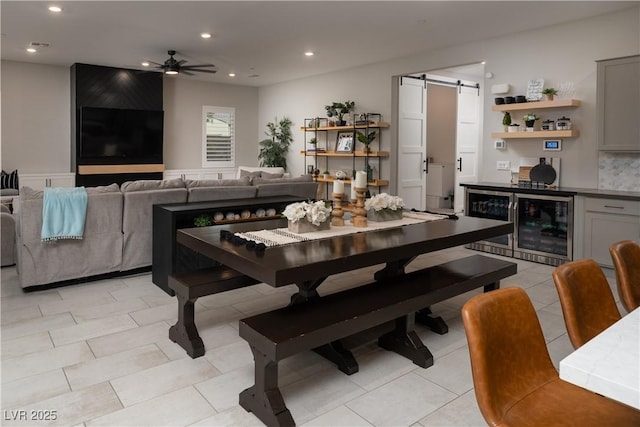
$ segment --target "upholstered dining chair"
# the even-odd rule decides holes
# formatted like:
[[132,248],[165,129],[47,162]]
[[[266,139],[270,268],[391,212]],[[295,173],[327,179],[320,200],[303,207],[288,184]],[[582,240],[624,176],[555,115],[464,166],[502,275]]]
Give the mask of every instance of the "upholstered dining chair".
[[629,240],[625,240],[613,244],[609,249],[613,262],[615,270],[618,291],[621,302],[627,312],[631,312],[636,308],[640,306],[640,246],[637,242]]
[[561,380],[551,361],[536,313],[525,291],[520,288],[505,288],[473,297],[462,307],[462,317],[468,342],[476,398],[485,421],[491,426],[602,426],[606,425],[625,426],[637,425],[640,421],[640,411],[613,401],[582,388]]
[[616,305],[612,291],[600,266],[593,259],[581,259],[563,264],[555,269],[552,275],[559,297],[568,334],[573,347],[577,349],[621,318],[620,313]]

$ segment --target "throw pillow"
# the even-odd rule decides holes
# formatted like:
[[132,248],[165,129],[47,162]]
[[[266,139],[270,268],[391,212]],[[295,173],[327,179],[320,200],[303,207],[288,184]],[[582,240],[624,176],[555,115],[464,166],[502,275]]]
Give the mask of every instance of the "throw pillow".
[[260,177],[263,179],[276,179],[283,178],[284,173],[270,173],[262,171]]
[[3,189],[19,189],[18,174],[18,170],[14,170],[12,173],[8,173],[2,169],[0,181],[0,187]]

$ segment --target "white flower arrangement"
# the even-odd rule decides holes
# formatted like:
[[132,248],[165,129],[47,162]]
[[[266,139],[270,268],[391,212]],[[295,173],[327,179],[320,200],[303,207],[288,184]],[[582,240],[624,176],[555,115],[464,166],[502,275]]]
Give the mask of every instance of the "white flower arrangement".
[[332,208],[323,201],[321,200],[314,202],[298,202],[287,205],[283,213],[286,218],[293,223],[295,223],[301,219],[305,219],[309,222],[317,226],[329,219],[331,214]]
[[404,204],[403,199],[398,196],[393,196],[386,193],[380,193],[370,198],[365,201],[365,208],[367,211],[372,209],[378,211],[385,209],[396,210],[400,210],[404,208]]

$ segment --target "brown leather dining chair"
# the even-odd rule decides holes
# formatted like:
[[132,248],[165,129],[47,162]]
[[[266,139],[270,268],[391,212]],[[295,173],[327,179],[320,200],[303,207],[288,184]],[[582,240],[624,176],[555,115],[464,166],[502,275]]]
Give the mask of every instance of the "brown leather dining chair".
[[636,308],[640,306],[640,245],[634,241],[629,240],[625,240],[613,244],[609,249],[613,262],[615,270],[618,291],[621,302],[627,312],[631,312]]
[[504,288],[473,297],[462,307],[462,317],[468,342],[476,398],[485,421],[491,426],[640,426],[640,411],[601,396],[582,388],[561,380],[551,361],[536,313],[525,291],[520,288]]
[[578,348],[620,319],[621,316],[606,278],[600,266],[593,259],[582,259],[563,264],[555,269],[552,275],[559,297],[565,323],[570,340],[574,348]]

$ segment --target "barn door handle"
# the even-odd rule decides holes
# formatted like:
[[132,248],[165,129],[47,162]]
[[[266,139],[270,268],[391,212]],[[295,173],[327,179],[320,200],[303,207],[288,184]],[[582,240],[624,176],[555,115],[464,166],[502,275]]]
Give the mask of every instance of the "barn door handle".
[[458,161],[458,166],[457,170],[460,171],[462,171],[462,157],[460,157],[459,159],[458,157],[457,163]]
[[425,169],[424,167],[423,172],[427,173],[427,174],[429,173],[428,168],[428,164],[427,160],[423,160],[424,165],[425,163]]

